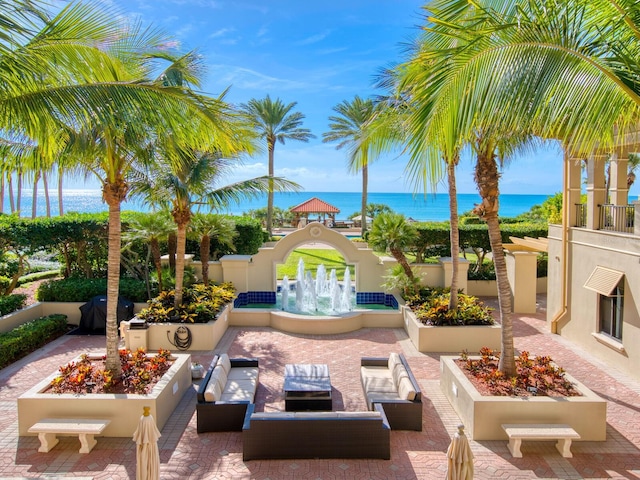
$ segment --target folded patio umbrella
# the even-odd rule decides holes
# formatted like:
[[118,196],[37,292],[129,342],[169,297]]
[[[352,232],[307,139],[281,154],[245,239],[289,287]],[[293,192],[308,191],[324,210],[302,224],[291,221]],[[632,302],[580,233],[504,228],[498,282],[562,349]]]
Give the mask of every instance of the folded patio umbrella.
[[150,407],[143,407],[144,414],[140,417],[138,426],[133,435],[133,439],[136,443],[137,468],[136,469],[136,480],[159,480],[160,463],[158,446],[157,441],[161,435],[156,425],[154,418],[149,413]]
[[458,431],[454,436],[450,445],[447,451],[447,457],[448,463],[446,480],[472,480],[474,471],[473,460],[473,455],[467,438],[464,432],[464,425],[458,425]]

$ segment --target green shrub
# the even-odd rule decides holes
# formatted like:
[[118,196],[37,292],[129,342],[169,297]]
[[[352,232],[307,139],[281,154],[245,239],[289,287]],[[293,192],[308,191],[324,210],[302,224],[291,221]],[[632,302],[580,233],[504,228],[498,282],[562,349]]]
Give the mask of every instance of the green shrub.
[[53,339],[63,335],[67,329],[67,316],[58,314],[40,318],[26,323],[8,332],[0,333],[0,368],[3,368],[26,355],[41,347]]
[[[107,279],[91,279],[72,277],[67,279],[53,280],[42,283],[39,287],[36,296],[39,301],[80,302],[86,302],[95,296],[100,295],[105,295],[107,292]],[[134,302],[144,302],[148,300],[146,287],[144,281],[128,278],[120,279],[120,286],[119,295],[128,299]]]
[[24,307],[26,303],[27,296],[23,294],[10,294],[12,295],[4,296],[0,297],[0,316],[9,314]]
[[18,285],[24,285],[24,284],[40,280],[54,278],[60,276],[60,269],[56,270],[35,272],[30,274],[24,275],[18,280]]
[[494,325],[494,320],[491,313],[493,309],[487,306],[476,297],[461,293],[458,293],[458,309],[454,312],[449,310],[450,290],[447,288],[435,288],[431,289],[423,289],[420,294],[409,299],[407,304],[415,314],[418,320],[427,325],[441,326],[444,325],[459,326],[464,325]]
[[233,300],[235,291],[232,283],[225,283],[218,285],[211,284],[207,287],[203,284],[196,284],[183,290],[183,303],[179,308],[174,307],[175,291],[164,291],[149,302],[149,307],[144,309],[138,314],[138,318],[145,320],[150,323],[177,322],[184,323],[205,323],[216,318],[223,308]]

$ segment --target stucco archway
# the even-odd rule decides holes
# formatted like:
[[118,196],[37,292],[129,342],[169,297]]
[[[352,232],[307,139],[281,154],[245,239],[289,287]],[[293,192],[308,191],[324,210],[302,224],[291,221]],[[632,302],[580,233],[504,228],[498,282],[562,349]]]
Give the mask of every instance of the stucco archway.
[[277,291],[276,269],[278,264],[284,263],[289,254],[301,245],[312,243],[321,243],[337,250],[344,258],[347,264],[355,267],[353,279],[357,291],[378,292],[385,291],[381,286],[386,268],[384,260],[374,254],[364,243],[361,248],[343,235],[317,222],[312,222],[304,228],[291,232],[273,245],[260,248],[258,253],[252,256],[249,269],[249,291]]

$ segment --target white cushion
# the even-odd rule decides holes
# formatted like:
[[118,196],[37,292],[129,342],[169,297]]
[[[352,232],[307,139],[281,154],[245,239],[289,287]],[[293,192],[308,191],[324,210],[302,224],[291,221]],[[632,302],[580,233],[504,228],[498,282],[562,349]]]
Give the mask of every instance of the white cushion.
[[227,374],[228,375],[231,369],[231,364],[229,356],[225,353],[226,354],[221,354],[219,359],[218,361],[218,365],[221,365]]
[[251,380],[229,380],[226,385],[221,397],[221,401],[248,401],[253,402],[255,396],[256,384]]
[[204,393],[204,398],[206,402],[214,402],[220,399],[222,394],[222,390],[220,386],[219,378],[219,374],[222,370],[221,369],[217,373],[215,368],[211,376]]
[[398,396],[403,399],[410,401],[414,400],[416,396],[416,392],[411,381],[408,376],[400,379],[398,387]]
[[399,354],[394,352],[395,353],[390,353],[388,361],[388,369],[392,372],[396,364],[402,364]]
[[406,369],[403,364],[399,363],[401,364],[396,364],[392,372],[392,376],[397,389],[398,388],[401,380],[404,378],[409,378],[409,376]]
[[253,380],[257,380],[259,375],[259,371],[258,367],[233,367],[227,376],[228,380],[247,380],[245,379]]

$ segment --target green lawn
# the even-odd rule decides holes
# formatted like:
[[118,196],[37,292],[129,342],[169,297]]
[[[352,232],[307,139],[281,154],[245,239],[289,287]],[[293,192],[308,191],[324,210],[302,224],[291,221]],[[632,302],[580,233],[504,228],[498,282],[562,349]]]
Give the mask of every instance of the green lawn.
[[315,273],[319,264],[324,264],[328,274],[334,268],[339,279],[344,276],[346,265],[344,258],[337,250],[331,249],[295,249],[289,255],[285,264],[278,265],[277,270],[277,277],[280,281],[286,274],[290,280],[296,278],[299,260],[301,257],[305,265],[305,270],[310,270],[315,279]]

